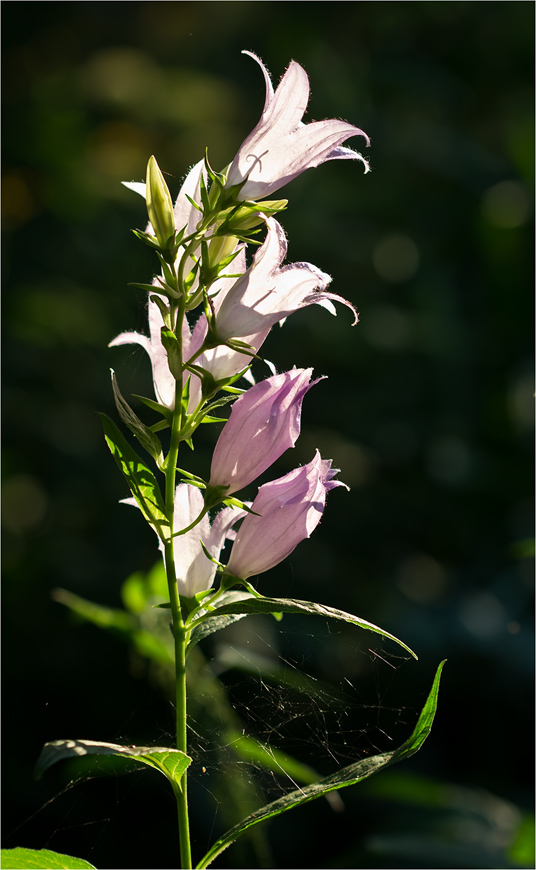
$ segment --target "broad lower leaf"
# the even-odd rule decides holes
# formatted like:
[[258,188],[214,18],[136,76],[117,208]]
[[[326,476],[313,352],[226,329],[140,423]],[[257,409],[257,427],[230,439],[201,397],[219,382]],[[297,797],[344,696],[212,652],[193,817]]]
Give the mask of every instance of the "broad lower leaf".
[[94,866],[85,860],[45,849],[38,850],[19,847],[1,850],[1,867],[5,870],[48,870],[48,868],[55,868],[55,870],[85,870],[95,870]]
[[131,447],[110,418],[100,413],[106,441],[111,452],[116,462],[126,479],[130,489],[144,517],[164,542],[170,537],[171,532],[161,492],[155,477]]
[[179,784],[181,778],[191,761],[187,755],[179,750],[163,747],[146,747],[124,746],[105,742],[86,740],[57,740],[45,744],[37,762],[35,773],[36,778],[40,778],[45,771],[54,764],[59,761],[90,755],[101,756],[127,756],[139,762],[158,770],[168,778],[174,788]]
[[369,777],[383,768],[409,757],[419,750],[430,732],[436,709],[441,673],[445,663],[443,660],[438,667],[432,688],[413,732],[409,739],[397,749],[364,759],[340,770],[336,773],[302,789],[297,790],[257,810],[222,836],[197,865],[197,870],[202,870],[210,865],[215,858],[238,838],[243,833],[254,825],[336,790],[355,784]]
[[[195,624],[195,631],[204,629],[202,637],[228,624],[221,618],[230,614],[242,616],[263,613],[303,613],[332,618],[356,625],[362,628],[379,634],[393,641],[402,647],[417,660],[417,655],[404,643],[393,635],[377,626],[365,620],[343,611],[312,602],[289,599],[276,599],[254,596],[218,606],[212,613],[203,614]],[[193,632],[192,643],[196,642],[202,638]],[[211,620],[215,626],[209,631]]]

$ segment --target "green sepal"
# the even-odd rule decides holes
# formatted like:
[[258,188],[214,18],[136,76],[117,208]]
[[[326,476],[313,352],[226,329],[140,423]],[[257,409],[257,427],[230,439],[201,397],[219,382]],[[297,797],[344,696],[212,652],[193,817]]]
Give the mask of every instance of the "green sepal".
[[154,475],[131,447],[111,419],[106,414],[99,414],[103,427],[106,442],[134,497],[145,519],[154,529],[164,543],[170,539],[171,531],[164,502],[158,484]]
[[255,512],[244,502],[239,499],[233,497],[229,497],[222,500],[222,504],[229,507],[236,507],[249,513],[255,516],[261,516],[256,512]]
[[[202,212],[206,215],[210,210],[210,203],[208,190],[206,184],[203,174],[202,172],[200,175],[200,192],[202,204]],[[208,158],[205,152],[205,165],[207,166],[208,162]]]
[[257,810],[225,833],[213,846],[196,866],[196,870],[204,870],[229,846],[243,833],[255,825],[298,806],[342,788],[356,784],[388,766],[410,757],[419,750],[430,733],[436,711],[441,673],[445,663],[443,660],[438,667],[431,690],[411,736],[397,749],[366,758],[339,770],[334,774],[305,787],[292,792]]
[[122,395],[118,386],[114,371],[111,369],[112,388],[117,409],[123,423],[127,426],[147,452],[152,456],[160,470],[162,470],[164,460],[162,448],[160,441],[151,429],[144,424],[131,408]]
[[225,497],[226,490],[229,489],[230,484],[227,485],[207,486],[205,492],[204,498],[205,508],[210,509],[220,504]]
[[149,292],[155,293],[156,289],[154,284],[150,284],[137,282],[129,282],[126,286],[134,287],[145,290]]
[[137,229],[133,229],[132,231],[134,235],[145,243],[150,247],[158,251],[160,250],[160,245],[158,241],[154,236],[143,231]]
[[181,479],[180,483],[187,483],[200,489],[205,489],[206,485],[204,483],[193,480],[185,479]]
[[198,205],[192,197],[187,194],[185,194],[186,197],[192,206],[197,210],[202,213],[203,209]]
[[178,467],[177,468],[177,472],[187,479],[185,482],[188,482],[201,488],[205,488],[207,485],[203,479],[198,476]]
[[[227,176],[225,172],[219,173],[213,170],[208,159],[208,147],[205,151],[204,162],[208,177],[221,188],[223,188],[227,180]],[[214,207],[214,203],[211,203],[212,207]]]

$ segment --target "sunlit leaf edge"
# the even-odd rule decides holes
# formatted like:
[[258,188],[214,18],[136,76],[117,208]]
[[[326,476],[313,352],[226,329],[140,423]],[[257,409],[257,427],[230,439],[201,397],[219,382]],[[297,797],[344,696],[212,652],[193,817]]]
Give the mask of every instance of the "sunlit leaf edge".
[[160,771],[175,785],[191,762],[190,758],[180,750],[166,747],[131,747],[99,741],[84,740],[60,739],[45,744],[38,759],[35,770],[35,775],[38,780],[48,768],[59,761],[72,758],[80,758],[88,755],[105,756],[127,756]]
[[[217,620],[226,615],[250,615],[262,613],[303,613],[337,619],[377,633],[394,642],[410,653],[413,658],[418,658],[411,648],[392,634],[368,621],[343,611],[313,602],[290,599],[278,599],[263,597],[252,597],[219,606],[211,613],[204,614],[200,619],[194,631],[199,633],[192,636],[192,644],[211,633],[209,629],[210,620]],[[220,624],[215,627],[212,631],[225,627],[227,623],[222,619]]]

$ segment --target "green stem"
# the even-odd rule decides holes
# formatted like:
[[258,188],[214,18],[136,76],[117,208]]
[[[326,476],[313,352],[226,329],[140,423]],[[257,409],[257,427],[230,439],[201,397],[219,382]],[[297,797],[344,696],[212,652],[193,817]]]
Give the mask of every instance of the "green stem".
[[[181,751],[187,754],[187,709],[186,686],[186,634],[177,584],[174,556],[174,543],[171,537],[165,545],[165,562],[171,609],[175,651],[176,709],[176,747]],[[170,447],[167,459],[165,478],[165,501],[171,529],[174,527],[174,506],[176,475],[182,420],[182,384],[178,380],[176,384],[175,403],[171,431]],[[181,867],[187,870],[192,867],[189,828],[187,793],[187,774],[185,771],[175,792],[177,803],[179,834],[180,838]],[[184,304],[179,304],[177,315],[178,330],[181,329],[184,312]]]

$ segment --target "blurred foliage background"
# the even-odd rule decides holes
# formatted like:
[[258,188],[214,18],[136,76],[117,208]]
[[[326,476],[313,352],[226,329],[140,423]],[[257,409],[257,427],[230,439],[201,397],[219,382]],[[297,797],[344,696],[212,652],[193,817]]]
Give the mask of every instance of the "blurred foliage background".
[[[128,281],[149,281],[156,263],[128,229],[145,225],[144,203],[119,182],[143,179],[147,158],[154,153],[175,195],[188,168],[207,150],[214,168],[226,166],[260,115],[264,97],[263,76],[241,49],[257,52],[277,81],[292,58],[310,74],[312,93],[306,120],[341,117],[365,129],[372,139],[370,175],[363,176],[360,166],[338,161],[309,172],[286,189],[291,205],[281,219],[289,235],[289,261],[309,260],[333,276],[333,289],[356,304],[362,321],[352,330],[346,309],[335,319],[317,306],[294,316],[266,342],[263,352],[283,370],[295,364],[329,376],[305,400],[299,445],[278,463],[278,474],[310,459],[316,446],[339,467],[352,492],[335,491],[316,535],[257,584],[262,592],[311,599],[357,613],[400,636],[418,652],[420,661],[395,669],[367,653],[371,638],[308,624],[252,622],[248,638],[234,634],[228,643],[282,651],[319,680],[351,683],[353,728],[381,750],[408,736],[440,658],[448,658],[433,735],[419,755],[388,777],[342,793],[347,811],[336,814],[323,800],[276,821],[268,831],[271,854],[261,866],[476,867],[534,866],[525,847],[532,802],[533,747],[532,496],[533,464],[533,62],[534,4],[527,2],[244,2],[9,2],[2,5],[3,75],[3,291],[4,847],[20,845],[71,852],[102,867],[176,867],[177,852],[172,796],[149,776],[87,781],[50,803],[62,776],[34,783],[31,772],[43,742],[61,737],[171,743],[173,710],[143,658],[91,624],[74,621],[50,593],[57,586],[114,608],[121,606],[120,586],[133,571],[150,569],[157,557],[153,533],[118,500],[128,494],[102,439],[96,410],[115,416],[108,372],[113,365],[124,393],[152,394],[148,361],[141,350],[106,347],[120,330],[145,330],[144,298]],[[218,825],[204,789],[194,793],[196,849],[201,850]],[[190,463],[191,469],[206,474],[216,432],[207,429]],[[240,854],[230,849],[215,866],[237,866]],[[329,755],[314,762],[324,774],[334,770]],[[241,694],[241,677],[229,666],[230,682]],[[379,721],[383,708],[397,711],[391,722]]]

